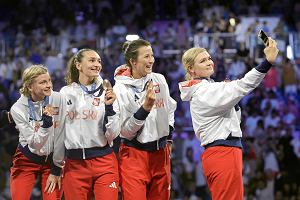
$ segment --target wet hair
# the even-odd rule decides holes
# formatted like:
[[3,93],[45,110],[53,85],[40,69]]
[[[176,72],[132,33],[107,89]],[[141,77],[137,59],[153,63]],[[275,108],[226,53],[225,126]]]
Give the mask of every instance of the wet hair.
[[45,66],[41,65],[32,65],[23,71],[22,80],[23,84],[21,89],[19,90],[20,94],[25,95],[23,96],[29,97],[31,96],[31,92],[30,92],[29,88],[33,82],[34,80],[34,79],[43,74],[47,74],[48,73],[48,69]]
[[130,61],[131,59],[136,60],[138,56],[138,49],[141,47],[147,46],[151,46],[150,42],[147,41],[142,39],[139,39],[131,41],[127,41],[123,44],[122,48],[122,52],[124,56],[126,63],[129,67],[132,67],[130,63]]
[[89,51],[93,51],[97,53],[99,53],[98,52],[92,49],[86,48],[82,49],[81,49],[74,54],[69,60],[67,66],[67,71],[65,79],[68,85],[72,84],[74,82],[79,83],[79,71],[76,66],[76,64],[81,62],[83,57],[84,57],[83,53]]
[[188,71],[188,68],[194,65],[195,60],[198,55],[203,52],[207,50],[204,48],[198,47],[194,47],[189,49],[183,54],[182,59],[182,63],[184,68],[186,72],[186,80],[191,80],[191,77]]

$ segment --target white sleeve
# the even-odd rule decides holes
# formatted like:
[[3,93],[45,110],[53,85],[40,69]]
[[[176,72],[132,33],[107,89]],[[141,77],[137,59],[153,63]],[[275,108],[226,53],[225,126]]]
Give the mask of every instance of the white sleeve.
[[53,163],[58,167],[62,168],[64,164],[65,154],[65,147],[64,143],[65,137],[65,126],[66,108],[66,100],[63,95],[59,95],[61,96],[60,103],[60,111],[59,109],[60,120],[58,123],[57,131],[55,135],[54,142],[53,159]]
[[133,111],[128,108],[125,102],[125,98],[126,90],[122,92],[121,90],[124,90],[123,86],[115,84],[114,89],[118,99],[118,103],[114,109],[116,113],[121,113],[119,114],[120,118],[120,132],[122,136],[130,140],[134,138],[138,132],[143,126],[146,118],[149,113],[144,113],[142,108],[141,108],[136,112],[139,112],[143,114],[143,115],[142,119],[138,119],[134,117],[134,115]]
[[206,84],[201,87],[199,87],[196,93],[197,97],[200,101],[198,106],[202,108],[198,111],[200,111],[202,115],[206,115],[209,116],[214,115],[218,113],[219,114],[229,109],[234,107],[242,98],[248,94],[258,86],[264,78],[265,74],[257,71],[256,69],[253,69],[247,73],[242,79],[229,82],[224,82],[210,83]]
[[[109,114],[107,115],[107,111],[105,111],[107,116],[107,122],[105,125],[106,126],[106,130],[105,135],[110,145],[112,142],[120,133],[121,126],[120,125],[120,119],[119,104],[118,99],[116,99],[113,104],[113,108],[114,114],[112,115]],[[109,111],[108,113],[110,113]]]
[[25,138],[27,142],[29,147],[33,149],[38,150],[42,149],[45,144],[46,143],[50,133],[53,129],[53,127],[52,126],[48,128],[44,128],[40,126],[37,130],[34,130],[34,128],[26,118],[19,113],[23,112],[21,110],[17,110],[18,108],[13,106],[10,112],[17,127],[20,133]]

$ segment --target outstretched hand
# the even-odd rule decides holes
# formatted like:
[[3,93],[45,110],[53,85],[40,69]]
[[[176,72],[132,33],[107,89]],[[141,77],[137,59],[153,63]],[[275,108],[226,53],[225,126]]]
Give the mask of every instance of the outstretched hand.
[[277,47],[277,42],[270,37],[269,36],[268,42],[268,46],[265,47],[264,52],[265,55],[268,62],[273,64],[275,61],[277,57],[279,51]]

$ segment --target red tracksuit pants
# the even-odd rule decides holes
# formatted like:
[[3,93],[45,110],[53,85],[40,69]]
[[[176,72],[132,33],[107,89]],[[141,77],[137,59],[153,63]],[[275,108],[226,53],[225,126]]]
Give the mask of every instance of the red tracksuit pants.
[[243,200],[243,191],[242,168],[242,151],[240,148],[234,147],[214,146],[206,149],[202,155],[202,161],[204,174],[207,180],[208,186],[212,194],[212,200]]
[[91,200],[94,192],[95,200],[117,200],[118,198],[119,177],[118,170],[118,165],[115,153],[111,153],[101,157],[83,160],[77,160],[67,159],[66,164],[64,170],[63,183],[63,187],[65,200]]
[[10,186],[11,190],[12,200],[26,200],[30,199],[31,193],[35,184],[36,180],[39,174],[41,177],[41,188],[42,196],[43,200],[56,200],[61,199],[62,193],[57,186],[53,193],[48,194],[44,191],[46,184],[47,179],[50,173],[50,166],[37,164],[28,159],[18,148],[13,158],[13,166],[11,167],[10,180]]
[[143,151],[138,149],[121,144],[120,146],[119,155],[120,184],[122,191],[122,200],[166,200],[170,199],[171,180],[170,171],[170,153],[168,145],[162,149],[152,152]]

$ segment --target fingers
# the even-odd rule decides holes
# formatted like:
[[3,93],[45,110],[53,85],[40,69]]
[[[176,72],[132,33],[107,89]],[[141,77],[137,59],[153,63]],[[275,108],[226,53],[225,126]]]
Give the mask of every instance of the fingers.
[[49,116],[52,116],[53,114],[53,106],[50,104],[48,104],[44,109],[43,114],[45,114]]
[[59,177],[58,180],[57,184],[58,182],[58,185],[59,191],[61,188],[61,177]]
[[112,86],[109,80],[108,79],[104,79],[103,82],[103,87],[105,90],[113,88],[112,87]]
[[277,46],[277,42],[273,39],[270,37],[268,37],[268,39],[269,45],[267,46],[272,47],[276,47]]
[[105,95],[105,103],[106,105],[110,105],[115,101],[116,97],[115,93],[114,93],[112,88],[108,88],[107,90],[106,88]]

